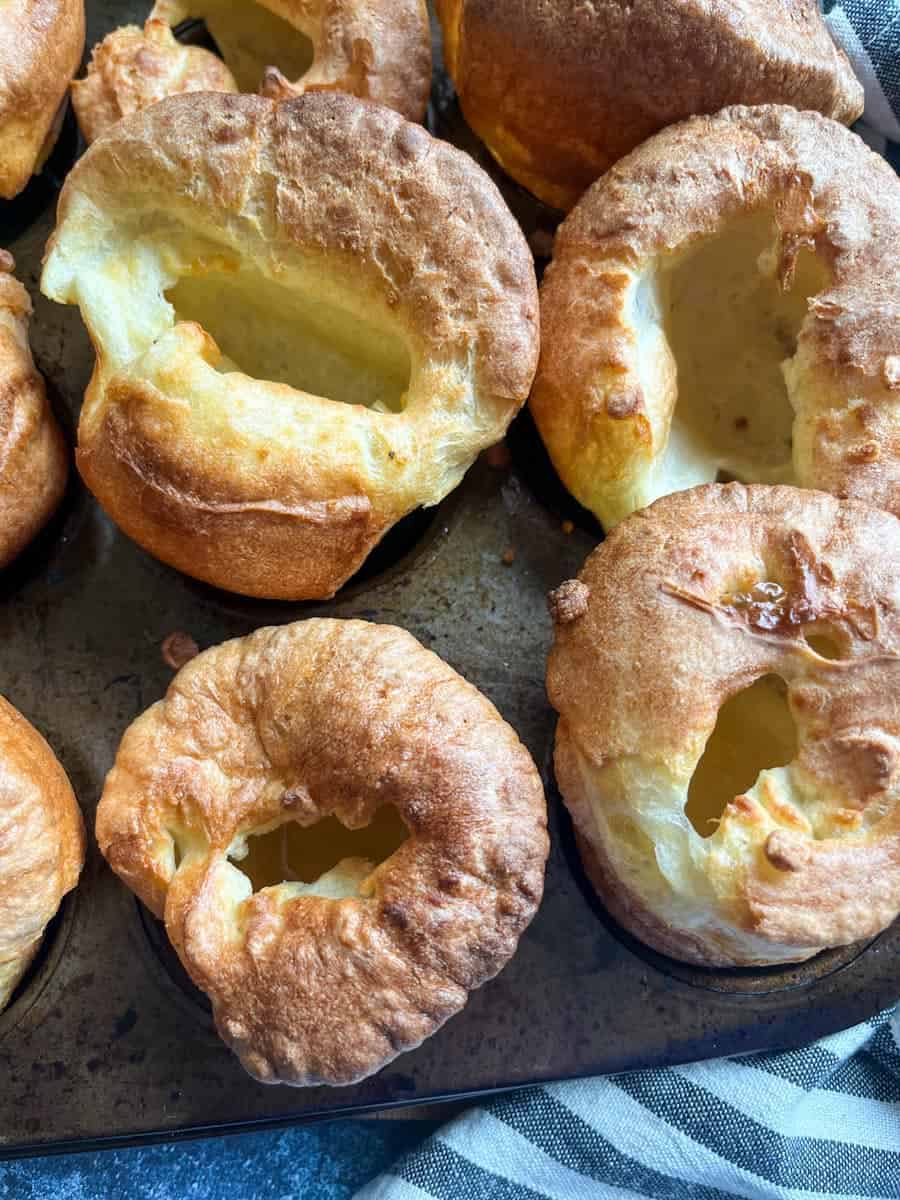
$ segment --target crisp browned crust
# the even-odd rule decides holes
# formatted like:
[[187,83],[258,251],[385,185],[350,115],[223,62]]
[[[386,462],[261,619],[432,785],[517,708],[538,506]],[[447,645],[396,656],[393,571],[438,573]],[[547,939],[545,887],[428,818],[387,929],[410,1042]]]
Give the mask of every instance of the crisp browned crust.
[[[80,419],[78,464],[87,483],[113,518],[146,549],[187,573],[234,591],[293,599],[329,596],[352,574],[391,524],[420,504],[435,504],[454,486],[480,450],[500,439],[528,393],[536,364],[538,343],[536,281],[528,245],[493,184],[468,157],[386,109],[334,93],[315,93],[281,104],[250,96],[175,97],[121,122],[92,147],[67,179],[41,285],[50,297],[79,304],[97,349],[97,366]],[[282,286],[342,288],[341,304],[396,331],[410,351],[412,373],[401,415],[330,401],[238,373],[212,375],[219,348],[196,323],[173,323],[170,308],[148,334],[124,330],[128,350],[101,323],[110,320],[107,288],[121,285],[134,255],[151,252],[165,273],[200,273],[220,261],[232,272],[251,267]],[[233,407],[251,396],[275,413],[295,412],[284,438],[259,438],[228,423]],[[91,228],[98,218],[108,232],[110,257],[97,265]],[[139,288],[122,294],[125,307],[145,304]],[[201,384],[217,396],[198,416]],[[306,426],[318,432],[301,446],[296,439]]]
[[46,926],[56,912],[64,895],[76,885],[84,857],[84,831],[80,811],[65,773],[44,738],[12,707],[0,696],[0,1011],[6,1006],[15,987],[38,948]]
[[176,40],[167,24],[161,20],[148,20],[142,30],[135,26],[126,26],[115,30],[94,48],[85,79],[74,81],[71,86],[72,100],[84,139],[89,143],[124,116],[147,107],[170,95],[205,91],[236,92],[238,88],[229,70],[218,56],[201,47],[183,46]]
[[[556,776],[580,836],[590,848],[584,862],[599,893],[622,924],[665,954],[709,965],[751,965],[803,959],[821,949],[874,935],[897,917],[900,901],[900,524],[891,514],[799,489],[711,485],[666,497],[622,523],[588,560],[579,578],[588,591],[584,614],[558,625],[548,668],[548,692],[558,714]],[[700,839],[683,812],[689,781],[725,700],[770,673],[783,678],[798,736],[798,754],[789,767],[764,773],[748,792],[731,800],[713,836]],[[831,637],[840,657],[823,659],[805,639],[813,633]]]
[[9,563],[26,545],[51,515],[62,496],[68,472],[68,458],[62,435],[49,407],[42,378],[35,368],[28,344],[28,323],[33,309],[26,289],[12,276],[14,261],[5,251],[0,251],[0,568]]
[[55,142],[59,127],[58,114],[83,53],[85,30],[84,0],[5,0],[0,11],[0,198],[9,199],[18,194],[41,165]]
[[[173,681],[165,699],[142,715],[125,734],[96,815],[98,844],[116,872],[164,921],[175,948],[195,983],[210,995],[219,1031],[250,1073],[267,1082],[342,1084],[360,1079],[421,1042],[464,1005],[468,993],[501,970],[540,902],[548,846],[543,785],[528,753],[488,700],[403,630],[356,621],[309,620],[226,643],[195,658]],[[396,852],[339,900],[287,883],[251,894],[249,883],[227,860],[246,835],[293,820],[305,827],[333,814],[352,829],[366,826],[382,805],[395,805],[411,834]]]
[[[383,104],[416,122],[424,117],[430,91],[432,67],[430,30],[426,0],[255,0],[311,39],[313,50],[313,63],[301,78],[289,81],[279,69],[281,62],[265,63],[258,83],[261,93],[276,101],[292,98],[310,91],[341,91]],[[212,6],[207,0],[157,0],[152,14],[174,26],[190,17],[209,17]],[[238,8],[247,0],[229,0]]]
[[502,165],[517,180],[551,205],[568,210],[590,184],[616,161],[658,130],[695,114],[711,114],[729,105],[779,103],[817,111],[848,124],[863,112],[863,91],[842,51],[833,43],[815,0],[622,0],[602,0],[589,4],[555,0],[537,5],[531,0],[437,0],[444,35],[444,57],[468,121]]
[[900,512],[900,257],[900,182],[889,166],[853,133],[820,116],[781,107],[731,108],[711,118],[697,118],[662,132],[626,158],[594,185],[557,232],[553,261],[542,282],[542,356],[529,405],[556,467],[568,488],[608,526],[654,496],[654,477],[666,448],[677,395],[662,367],[656,375],[645,365],[659,350],[643,351],[634,294],[640,282],[699,240],[719,236],[730,221],[757,210],[770,215],[782,274],[789,275],[799,248],[811,247],[831,275],[823,290],[812,299],[785,373],[789,400],[794,409],[793,470],[797,483]]

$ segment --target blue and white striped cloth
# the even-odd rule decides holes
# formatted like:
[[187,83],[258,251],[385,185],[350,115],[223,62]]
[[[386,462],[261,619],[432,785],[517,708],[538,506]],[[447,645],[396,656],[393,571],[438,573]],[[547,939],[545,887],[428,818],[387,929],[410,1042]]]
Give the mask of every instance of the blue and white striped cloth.
[[798,1051],[758,1055],[537,1088],[505,1096],[450,1123],[356,1195],[359,1200],[631,1200],[646,1196],[659,1200],[813,1200],[820,1197],[900,1198],[900,1009]]
[[[500,1098],[451,1122],[357,1194],[356,1200],[633,1200],[639,1196],[662,1200],[811,1200],[822,1198],[900,1200],[900,1007],[869,1022],[799,1050],[535,1088]],[[858,131],[900,171],[900,0],[833,0],[824,4],[831,30],[847,52],[866,90],[866,113]]]
[[865,114],[857,129],[875,149],[884,155],[900,170],[900,0],[826,0],[824,6],[827,21],[834,37],[843,47],[865,89]]

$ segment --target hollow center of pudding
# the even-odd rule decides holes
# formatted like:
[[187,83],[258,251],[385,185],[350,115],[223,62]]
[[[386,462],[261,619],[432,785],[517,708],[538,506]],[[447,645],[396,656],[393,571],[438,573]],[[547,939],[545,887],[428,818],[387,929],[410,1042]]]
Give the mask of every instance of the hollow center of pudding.
[[734,220],[715,236],[703,240],[660,276],[659,307],[664,334],[675,360],[677,397],[668,447],[659,469],[663,477],[658,494],[724,477],[749,482],[795,482],[792,461],[793,412],[782,371],[782,364],[794,356],[799,329],[807,312],[809,299],[828,285],[828,271],[811,250],[801,248],[789,286],[783,288],[777,276],[777,230],[770,214],[761,212]]
[[395,807],[386,805],[377,810],[370,824],[358,829],[350,829],[334,816],[325,818],[313,825],[304,827],[291,821],[263,834],[247,837],[245,856],[232,855],[232,860],[250,880],[254,892],[286,882],[294,882],[313,885],[308,891],[318,894],[337,896],[357,894],[359,884],[375,867],[389,858],[409,836],[409,831]]
[[807,643],[819,656],[828,660],[839,660],[844,657],[841,647],[835,637],[826,633],[816,632],[811,633],[807,632],[804,636]]
[[242,92],[257,92],[266,66],[276,66],[292,83],[301,78],[311,67],[314,56],[314,47],[311,39],[284,19],[264,6],[251,0],[192,0],[189,7],[191,17],[203,20],[222,57]]
[[222,372],[238,371],[258,379],[282,383],[317,396],[387,412],[402,412],[411,378],[411,363],[408,349],[397,334],[345,310],[317,294],[286,288],[249,267],[234,273],[214,270],[182,276],[166,293],[178,321],[196,321],[214,339],[224,357],[217,367]]
[[761,772],[790,763],[797,755],[796,728],[788,706],[785,683],[778,675],[766,675],[728,699],[719,711],[714,729],[691,779],[685,813],[702,838],[713,835],[728,803],[752,788]]

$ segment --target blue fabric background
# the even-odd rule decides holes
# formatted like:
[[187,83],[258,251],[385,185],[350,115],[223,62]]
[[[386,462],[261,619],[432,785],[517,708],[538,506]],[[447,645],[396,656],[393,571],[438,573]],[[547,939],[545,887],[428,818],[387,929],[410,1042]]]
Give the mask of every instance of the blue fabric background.
[[438,1122],[411,1120],[350,1120],[282,1131],[249,1134],[120,1151],[72,1155],[0,1164],[0,1200],[218,1200],[227,1196],[235,1200],[347,1200],[362,1185],[430,1134]]

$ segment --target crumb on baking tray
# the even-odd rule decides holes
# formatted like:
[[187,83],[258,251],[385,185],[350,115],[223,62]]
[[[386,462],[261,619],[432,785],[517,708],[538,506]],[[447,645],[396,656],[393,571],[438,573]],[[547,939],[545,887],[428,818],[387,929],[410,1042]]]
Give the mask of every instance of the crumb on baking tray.
[[195,640],[188,634],[182,631],[174,631],[165,638],[161,645],[161,651],[164,662],[172,669],[177,671],[199,654],[199,648]]
[[565,581],[548,594],[548,608],[552,619],[555,624],[564,624],[577,619],[586,613],[590,596],[589,588],[579,580],[575,579]]

